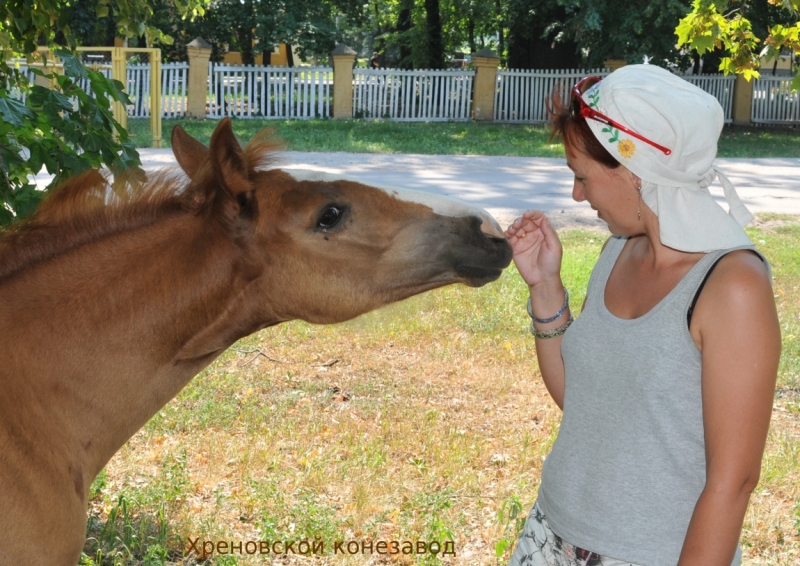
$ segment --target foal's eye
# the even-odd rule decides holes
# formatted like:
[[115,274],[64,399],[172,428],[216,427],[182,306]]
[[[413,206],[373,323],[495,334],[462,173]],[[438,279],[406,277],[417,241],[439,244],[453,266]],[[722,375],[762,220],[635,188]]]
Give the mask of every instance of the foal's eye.
[[330,206],[324,210],[317,223],[317,227],[324,229],[329,229],[336,225],[340,219],[343,213],[343,209],[334,206]]

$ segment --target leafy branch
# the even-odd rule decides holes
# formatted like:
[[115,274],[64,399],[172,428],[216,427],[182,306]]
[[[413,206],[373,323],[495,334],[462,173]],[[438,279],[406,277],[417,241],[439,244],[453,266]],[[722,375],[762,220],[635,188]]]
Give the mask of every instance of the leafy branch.
[[[680,46],[685,46],[701,54],[714,49],[726,49],[729,53],[729,57],[723,57],[720,62],[720,70],[726,75],[733,73],[742,74],[748,81],[759,76],[760,57],[765,56],[767,60],[773,60],[779,57],[783,48],[788,49],[793,53],[800,53],[800,25],[797,21],[797,17],[800,12],[800,0],[768,0],[771,4],[783,7],[794,16],[794,22],[785,26],[776,24],[769,29],[769,35],[764,41],[764,48],[759,51],[757,48],[760,41],[753,33],[751,23],[745,16],[742,8],[731,10],[723,16],[721,12],[725,12],[731,3],[727,0],[694,0],[692,11],[680,21],[675,31]],[[794,90],[800,89],[800,68],[792,84]]]
[[[126,131],[115,121],[111,108],[112,101],[128,104],[129,100],[121,83],[86,68],[74,51],[76,41],[69,24],[68,8],[75,0],[30,0],[0,3],[0,171],[0,227],[31,213],[44,195],[31,179],[44,167],[54,177],[47,190],[70,176],[92,168],[105,166],[115,171],[140,165],[139,157]],[[151,24],[155,12],[149,0],[98,0],[96,14],[99,19],[114,15],[118,34],[130,38],[145,35],[149,42],[172,43],[171,38]],[[33,55],[42,41],[60,60],[64,72],[49,72],[33,67]],[[207,0],[170,0],[182,18],[202,16]],[[34,74],[42,78],[51,88],[33,84],[15,61],[24,58]]]
[[[7,86],[0,89],[0,164],[3,174],[0,181],[0,226],[32,213],[44,194],[31,179],[44,167],[54,177],[48,189],[74,174],[105,165],[114,171],[140,166],[139,156],[126,131],[114,120],[111,105],[112,101],[129,104],[121,82],[107,78],[98,72],[87,69],[76,55],[66,50],[60,50],[55,53],[63,65],[63,74],[32,67],[32,72],[51,83],[52,88],[31,84],[25,76],[6,62],[0,62],[0,86]],[[24,104],[8,90],[7,84],[15,84],[19,93],[26,94]],[[79,83],[88,81],[92,93],[87,93]],[[16,82],[9,79],[16,72]]]

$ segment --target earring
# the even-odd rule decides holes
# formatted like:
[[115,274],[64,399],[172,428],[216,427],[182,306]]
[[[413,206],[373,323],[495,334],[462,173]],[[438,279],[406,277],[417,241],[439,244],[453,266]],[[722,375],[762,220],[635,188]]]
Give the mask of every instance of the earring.
[[637,205],[637,221],[641,221],[641,211],[640,207],[642,198],[641,195],[641,181],[640,179],[637,187],[637,191],[639,195],[639,199]]

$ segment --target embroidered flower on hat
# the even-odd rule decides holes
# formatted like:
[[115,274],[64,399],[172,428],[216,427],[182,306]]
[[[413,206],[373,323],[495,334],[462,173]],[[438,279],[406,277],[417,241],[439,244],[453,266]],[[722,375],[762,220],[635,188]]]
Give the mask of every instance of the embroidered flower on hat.
[[603,134],[604,133],[612,134],[607,143],[613,143],[618,141],[620,133],[619,130],[610,126],[607,126],[602,129]]
[[620,140],[617,146],[617,149],[620,155],[625,158],[631,158],[635,152],[636,146],[630,139],[624,139]]
[[589,100],[589,106],[594,109],[598,110],[599,97],[600,95],[599,88],[596,84],[587,92]]

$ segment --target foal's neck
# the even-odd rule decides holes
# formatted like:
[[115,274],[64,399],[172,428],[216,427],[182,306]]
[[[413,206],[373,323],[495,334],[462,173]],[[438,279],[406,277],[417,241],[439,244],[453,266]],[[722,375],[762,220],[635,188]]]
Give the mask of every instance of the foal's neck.
[[[242,276],[237,248],[220,231],[193,216],[182,215],[136,231],[89,244],[39,266],[34,266],[0,287],[0,310],[10,315],[0,322],[0,339],[18,344],[18,351],[0,372],[16,402],[13,412],[0,405],[0,412],[18,419],[15,429],[31,431],[21,441],[53,459],[60,459],[81,470],[87,485],[118,449],[204,367],[235,340],[260,326],[240,299],[255,274]],[[42,448],[42,438],[51,446]]]

